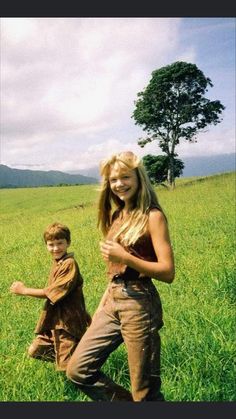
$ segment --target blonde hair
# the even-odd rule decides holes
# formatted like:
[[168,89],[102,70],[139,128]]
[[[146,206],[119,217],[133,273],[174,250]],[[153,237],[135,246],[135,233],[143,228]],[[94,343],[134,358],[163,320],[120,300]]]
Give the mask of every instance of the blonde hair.
[[45,243],[48,243],[46,242],[52,240],[65,239],[69,244],[71,241],[71,236],[70,231],[68,227],[58,222],[54,222],[54,223],[49,225],[45,230],[43,236]]
[[124,206],[124,202],[119,199],[111,190],[109,178],[111,169],[116,162],[121,172],[126,172],[130,170],[135,170],[137,175],[139,185],[137,193],[134,198],[132,209],[117,233],[114,238],[115,240],[119,241],[125,246],[132,246],[147,230],[149,211],[153,206],[163,212],[145,169],[140,159],[131,151],[126,151],[112,156],[108,159],[101,162],[100,171],[102,177],[101,194],[100,192],[98,215],[98,225],[105,237],[112,223],[112,204],[113,202],[120,212]]

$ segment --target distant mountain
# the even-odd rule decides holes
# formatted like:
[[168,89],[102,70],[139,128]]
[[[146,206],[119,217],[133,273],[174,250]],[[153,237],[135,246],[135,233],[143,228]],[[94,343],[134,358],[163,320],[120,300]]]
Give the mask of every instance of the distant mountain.
[[235,152],[230,154],[214,155],[210,156],[190,157],[183,158],[179,157],[184,163],[185,166],[182,177],[201,176],[205,176],[213,174],[234,171],[236,170],[236,156]]
[[[191,157],[181,158],[181,155],[178,157],[183,161],[185,165],[183,172],[183,177],[201,176],[205,176],[218,173],[222,173],[236,170],[236,153],[230,153],[228,154],[205,156]],[[91,176],[100,179],[99,171],[99,167],[91,167],[91,168],[80,170],[80,173],[87,176]],[[75,171],[70,173],[76,174],[77,172]]]
[[[85,176],[88,176],[93,177],[97,179],[100,179],[99,167],[98,166],[94,166],[86,169],[81,169],[80,168],[79,173]],[[67,173],[74,174],[78,174],[78,171],[70,171]]]
[[98,182],[98,180],[92,177],[89,177],[78,174],[74,175],[58,171],[48,171],[26,170],[17,169],[11,168],[5,165],[0,165],[0,188],[28,187],[49,186],[53,186],[63,184],[75,185],[76,184],[93,184]]

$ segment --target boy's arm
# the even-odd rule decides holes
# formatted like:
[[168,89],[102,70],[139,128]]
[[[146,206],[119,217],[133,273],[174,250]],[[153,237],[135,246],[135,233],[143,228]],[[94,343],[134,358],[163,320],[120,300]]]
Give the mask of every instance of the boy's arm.
[[53,281],[45,288],[45,292],[46,296],[50,301],[51,304],[56,304],[67,296],[78,284],[78,278],[81,285],[83,281],[80,274],[79,269],[77,264],[73,258],[67,258],[61,263],[54,276]]
[[30,296],[40,298],[47,298],[46,294],[44,290],[45,289],[40,289],[30,288],[26,287],[23,282],[19,281],[14,281],[10,288],[10,292],[19,295]]

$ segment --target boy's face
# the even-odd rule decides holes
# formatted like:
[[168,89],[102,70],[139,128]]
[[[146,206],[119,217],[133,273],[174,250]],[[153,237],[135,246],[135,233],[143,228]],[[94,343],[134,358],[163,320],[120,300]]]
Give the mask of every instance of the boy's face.
[[46,244],[48,250],[51,254],[54,260],[57,260],[62,258],[67,252],[68,246],[69,248],[70,243],[68,243],[66,239],[56,239],[52,240],[48,240]]

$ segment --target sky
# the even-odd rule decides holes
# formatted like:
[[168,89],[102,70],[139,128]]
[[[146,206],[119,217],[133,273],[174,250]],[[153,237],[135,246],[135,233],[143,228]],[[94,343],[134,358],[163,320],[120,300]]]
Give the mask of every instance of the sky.
[[182,142],[176,149],[179,157],[206,156],[235,152],[235,18],[109,18],[18,18],[1,18],[1,120],[0,163],[19,169],[44,170],[58,170],[66,172],[85,170],[98,165],[100,161],[114,153],[126,150],[131,150],[141,157],[147,154],[162,154],[156,141],[141,148],[137,143],[139,138],[145,137],[145,132],[137,125],[132,117],[138,93],[146,88],[151,78],[151,72],[176,61],[184,61],[194,63],[213,82],[213,87],[208,89],[207,97],[212,100],[220,100],[225,107],[222,122],[216,126],[211,125],[197,137],[197,143]]

